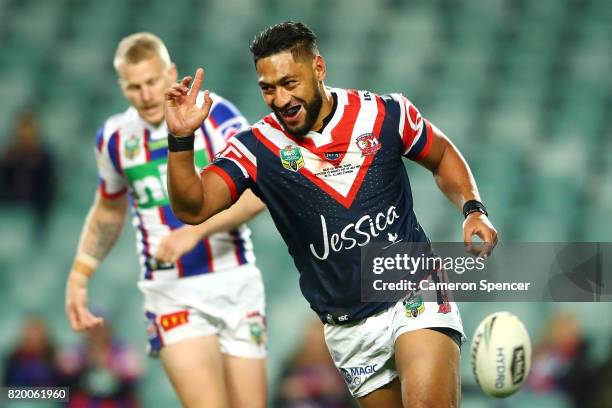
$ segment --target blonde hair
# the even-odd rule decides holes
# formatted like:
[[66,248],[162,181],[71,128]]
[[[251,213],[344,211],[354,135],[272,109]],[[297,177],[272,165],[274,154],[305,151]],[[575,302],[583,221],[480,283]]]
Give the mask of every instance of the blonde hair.
[[170,57],[166,47],[162,40],[154,34],[147,32],[138,32],[130,35],[122,39],[119,43],[114,56],[113,65],[116,71],[124,63],[135,64],[153,57],[158,56],[167,68],[171,65]]

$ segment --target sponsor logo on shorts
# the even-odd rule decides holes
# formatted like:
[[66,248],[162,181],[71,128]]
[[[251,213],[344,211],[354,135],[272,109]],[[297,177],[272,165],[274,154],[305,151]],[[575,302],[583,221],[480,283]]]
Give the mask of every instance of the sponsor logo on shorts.
[[410,299],[404,300],[403,303],[405,310],[406,316],[410,318],[416,318],[425,311],[425,306],[421,295],[418,295]]
[[445,303],[439,304],[438,311],[438,313],[443,314],[447,314],[451,312],[451,305],[447,302],[443,302]]
[[249,331],[251,340],[259,346],[265,345],[266,339],[266,321],[265,317],[258,311],[257,311],[247,313],[247,318],[249,327]]
[[160,318],[160,322],[162,327],[164,331],[169,331],[175,328],[188,322],[189,321],[188,317],[189,313],[188,310],[183,310],[169,314],[162,315]]
[[354,389],[358,387],[364,381],[376,372],[379,364],[372,364],[368,365],[355,367],[341,368],[339,369],[345,381],[350,389]]

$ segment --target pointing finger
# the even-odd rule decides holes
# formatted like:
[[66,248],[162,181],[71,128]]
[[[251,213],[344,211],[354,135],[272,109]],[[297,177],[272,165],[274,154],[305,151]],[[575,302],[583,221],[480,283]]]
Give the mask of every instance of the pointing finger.
[[201,87],[202,83],[204,79],[204,71],[202,68],[198,68],[195,75],[189,96],[190,99],[194,104]]

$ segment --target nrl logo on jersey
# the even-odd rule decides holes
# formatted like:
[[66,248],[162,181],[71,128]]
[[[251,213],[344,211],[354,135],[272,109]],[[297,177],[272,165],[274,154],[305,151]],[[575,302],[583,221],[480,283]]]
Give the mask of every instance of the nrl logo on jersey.
[[301,152],[300,148],[289,145],[280,150],[280,156],[281,162],[284,168],[288,170],[296,172],[304,166],[304,159]]
[[362,156],[371,156],[375,155],[378,150],[382,147],[382,144],[378,142],[378,137],[372,133],[367,133],[360,136],[356,138],[356,143],[362,153]]
[[125,142],[124,147],[124,154],[127,158],[131,160],[138,156],[140,152],[140,142],[136,136],[135,135],[131,135]]

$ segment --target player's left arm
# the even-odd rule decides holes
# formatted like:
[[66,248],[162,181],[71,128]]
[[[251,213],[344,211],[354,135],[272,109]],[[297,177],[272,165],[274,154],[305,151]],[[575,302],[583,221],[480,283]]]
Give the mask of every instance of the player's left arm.
[[193,249],[197,242],[216,233],[232,231],[244,224],[266,209],[265,204],[248,189],[240,197],[237,202],[227,209],[217,214],[198,225],[186,225],[173,231],[162,239],[156,252],[155,257],[162,262],[169,262],[174,263],[183,255]]
[[[434,125],[430,124],[427,128],[427,137],[431,139],[429,152],[423,157],[417,160],[420,164],[431,171],[438,186],[454,205],[461,209],[467,201],[474,200],[481,201],[476,182],[466,161],[451,141]],[[484,256],[488,256],[498,241],[497,231],[484,213],[476,211],[468,215],[463,224],[464,242],[470,252]],[[472,238],[475,234],[486,243],[480,247],[472,246]]]

